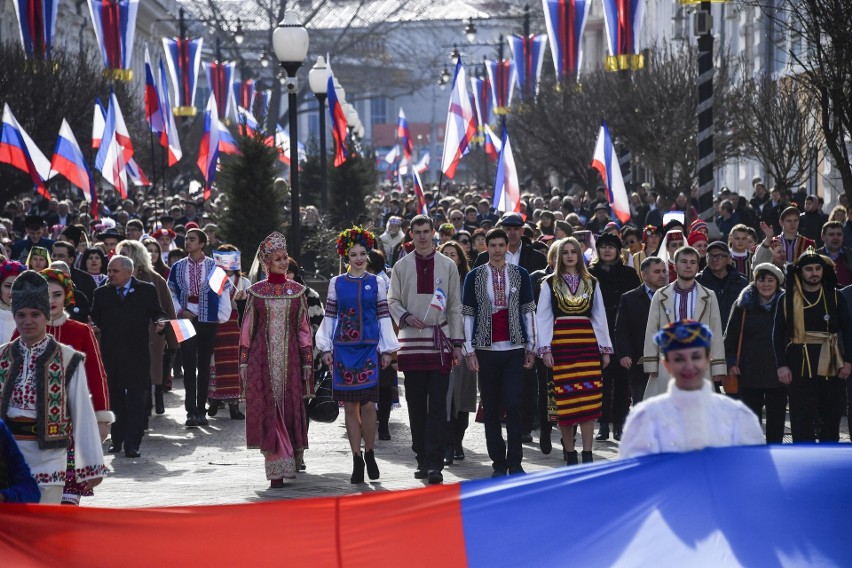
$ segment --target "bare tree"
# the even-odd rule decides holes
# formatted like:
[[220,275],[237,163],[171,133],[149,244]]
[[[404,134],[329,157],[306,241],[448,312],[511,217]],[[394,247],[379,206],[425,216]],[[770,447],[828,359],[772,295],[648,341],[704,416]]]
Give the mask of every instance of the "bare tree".
[[744,155],[758,160],[780,188],[793,188],[803,182],[816,165],[824,142],[824,136],[818,120],[819,106],[816,96],[801,83],[789,77],[776,80],[766,74],[744,83],[740,103],[740,127],[743,138]]

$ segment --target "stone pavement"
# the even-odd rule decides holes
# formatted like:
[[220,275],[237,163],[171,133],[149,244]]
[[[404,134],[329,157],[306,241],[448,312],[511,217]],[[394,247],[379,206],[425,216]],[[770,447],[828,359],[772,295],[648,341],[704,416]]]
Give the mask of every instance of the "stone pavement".
[[[404,398],[400,397],[402,406],[391,412],[391,441],[377,441],[375,453],[381,472],[380,480],[357,485],[350,484],[351,460],[342,415],[332,424],[311,423],[309,431],[310,448],[305,455],[307,470],[299,474],[282,489],[270,490],[264,474],[263,460],[259,451],[245,449],[244,422],[230,420],[227,409],[221,409],[207,427],[188,429],[184,427],[183,392],[181,381],[175,381],[175,390],[165,394],[166,414],[150,417],[150,429],[142,443],[140,459],[127,459],[123,454],[107,455],[106,461],[112,472],[95,491],[96,496],[83,499],[83,504],[89,506],[125,508],[245,503],[269,500],[341,495],[422,487],[426,482],[414,479],[414,462]],[[473,416],[464,441],[466,460],[444,468],[445,483],[489,477],[492,470],[487,456],[483,425],[473,422]],[[556,429],[553,435],[553,452],[545,457],[539,450],[537,431],[533,433],[534,443],[524,445],[524,467],[528,473],[564,466]],[[595,460],[611,460],[617,456],[617,442],[595,442],[594,452]],[[842,438],[848,442],[849,437],[844,418]]]

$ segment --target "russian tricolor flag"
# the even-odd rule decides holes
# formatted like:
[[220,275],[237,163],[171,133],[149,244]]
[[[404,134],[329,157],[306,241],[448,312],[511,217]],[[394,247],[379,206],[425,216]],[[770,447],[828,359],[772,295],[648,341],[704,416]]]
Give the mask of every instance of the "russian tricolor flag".
[[520,212],[520,187],[516,168],[505,124],[504,124],[501,142],[501,148],[499,156],[494,191],[493,206],[495,210],[505,212]]
[[428,207],[426,202],[421,179],[418,172],[414,169],[412,169],[413,190],[417,199],[418,206],[417,211],[418,214],[427,215],[429,214]]
[[170,324],[178,342],[181,343],[195,336],[196,332],[194,327],[188,319],[179,319],[177,320],[170,320]]
[[256,118],[250,110],[242,106],[238,106],[238,120],[239,124],[238,129],[242,136],[253,137],[262,130]]
[[397,138],[402,148],[405,157],[407,161],[410,161],[413,151],[413,144],[410,129],[404,112],[402,108],[400,108],[399,113],[397,129]]
[[219,128],[218,109],[214,95],[211,91],[204,117],[204,131],[201,140],[197,164],[202,173],[205,180],[204,197],[204,201],[209,198],[215,175],[218,162],[219,148]]
[[22,127],[18,123],[7,102],[4,106],[2,121],[2,133],[0,133],[0,163],[6,163],[29,174],[38,193],[47,199],[51,197],[45,186],[45,180],[49,179],[51,164]]
[[161,134],[160,139],[161,146],[168,149],[168,165],[171,166],[177,163],[182,157],[182,152],[180,144],[172,106],[170,101],[169,88],[165,66],[161,58],[159,62],[160,80],[160,108],[162,109],[165,128]]
[[145,68],[146,78],[144,94],[144,99],[146,120],[148,123],[152,132],[159,134],[165,131],[165,122],[161,105],[161,99],[152,68],[147,43],[145,49]]
[[334,76],[329,64],[328,71],[327,98],[333,136],[335,143],[335,155],[334,166],[338,167],[346,161],[348,154],[346,146],[346,142],[348,134],[347,123],[334,83]]
[[90,205],[90,211],[97,212],[97,195],[93,177],[71,128],[67,121],[63,118],[51,164],[51,172],[55,172],[65,177],[68,181],[81,190],[85,199]]
[[618,159],[615,152],[610,134],[604,120],[598,137],[591,166],[598,171],[603,181],[612,210],[622,223],[627,223],[630,218],[629,202]]
[[240,154],[237,143],[235,139],[225,124],[225,123],[220,120],[218,122],[219,152],[223,154],[236,155]]
[[144,187],[151,186],[151,183],[141,168],[136,162],[134,158],[131,158],[126,165],[127,174],[133,184],[137,186]]
[[113,185],[123,198],[127,198],[127,179],[126,166],[133,155],[133,150],[124,120],[114,91],[110,97],[110,104],[106,114],[105,123],[102,139],[95,161],[95,167],[101,171],[104,180]]
[[217,295],[221,296],[228,282],[228,277],[226,272],[220,267],[216,265],[208,280],[209,286]]

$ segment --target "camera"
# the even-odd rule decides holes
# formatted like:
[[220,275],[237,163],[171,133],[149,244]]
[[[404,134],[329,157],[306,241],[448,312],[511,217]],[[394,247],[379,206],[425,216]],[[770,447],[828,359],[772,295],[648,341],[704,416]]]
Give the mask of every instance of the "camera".
[[298,90],[297,78],[286,78],[284,84],[285,90],[288,94],[291,93],[296,93]]

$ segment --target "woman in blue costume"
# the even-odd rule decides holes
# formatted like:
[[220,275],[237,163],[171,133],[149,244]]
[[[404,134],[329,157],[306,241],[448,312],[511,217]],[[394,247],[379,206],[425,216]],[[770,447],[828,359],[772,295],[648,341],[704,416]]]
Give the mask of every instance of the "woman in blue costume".
[[[387,305],[387,281],[367,272],[370,251],[377,244],[373,233],[358,227],[342,231],[337,241],[337,251],[348,263],[348,271],[330,281],[324,319],[316,335],[317,347],[321,350],[323,362],[332,370],[334,400],[343,402],[348,437],[353,454],[353,471],[350,483],[363,483],[365,466],[370,480],[378,479],[380,474],[373,451],[377,428],[376,404],[378,400],[380,370],[391,364],[391,353],[399,349],[399,344],[394,333]],[[364,453],[360,452],[362,439],[364,443]]]

